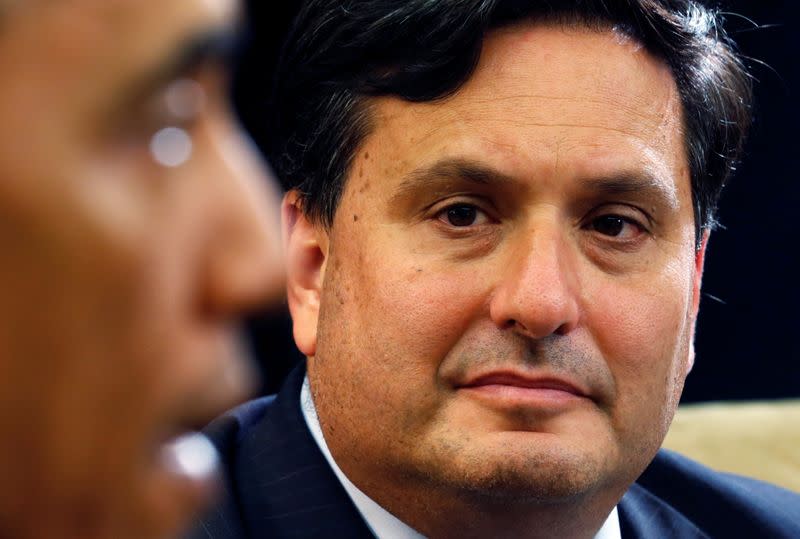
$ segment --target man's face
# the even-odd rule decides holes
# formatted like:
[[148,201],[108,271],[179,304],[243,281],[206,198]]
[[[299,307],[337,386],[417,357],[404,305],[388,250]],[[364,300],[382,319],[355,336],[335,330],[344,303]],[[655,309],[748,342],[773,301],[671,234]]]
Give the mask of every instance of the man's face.
[[[41,536],[89,536],[103,527],[108,537],[146,537],[163,533],[198,500],[198,493],[176,482],[159,456],[160,443],[184,429],[202,424],[246,395],[249,370],[237,352],[230,326],[240,311],[278,293],[282,283],[275,228],[275,197],[227,111],[225,65],[208,53],[233,29],[238,5],[232,0],[48,0],[9,3],[0,16],[0,119],[0,291],[0,352],[3,384],[0,394],[0,425],[13,441],[0,451],[0,474],[10,488],[0,494],[0,526],[25,518],[26,511],[49,516],[36,527]],[[120,530],[112,526],[130,517]]]
[[477,71],[456,95],[438,102],[415,104],[387,97],[373,102],[374,128],[355,157],[332,228],[313,227],[305,238],[306,222],[300,218],[294,229],[307,246],[313,237],[321,255],[294,260],[299,249],[290,245],[290,298],[298,344],[310,357],[309,374],[325,437],[342,469],[366,492],[392,505],[391,488],[514,500],[559,500],[597,490],[618,497],[655,454],[669,424],[691,362],[691,347],[703,253],[696,250],[689,175],[682,137],[680,100],[670,70],[636,44],[613,32],[518,25],[489,35]]

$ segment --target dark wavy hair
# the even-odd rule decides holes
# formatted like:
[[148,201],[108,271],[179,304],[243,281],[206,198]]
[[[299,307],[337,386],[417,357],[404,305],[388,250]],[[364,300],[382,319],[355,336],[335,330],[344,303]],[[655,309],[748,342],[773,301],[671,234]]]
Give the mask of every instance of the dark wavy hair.
[[692,0],[307,0],[296,17],[278,62],[272,104],[271,138],[267,148],[268,157],[285,187],[300,191],[304,211],[313,221],[331,226],[354,153],[370,129],[370,97],[389,95],[416,102],[442,99],[457,91],[474,72],[487,31],[521,21],[619,29],[635,39],[670,67],[681,97],[687,154],[689,160],[697,236],[714,225],[719,196],[739,157],[751,119],[752,81],[722,25],[722,14]]

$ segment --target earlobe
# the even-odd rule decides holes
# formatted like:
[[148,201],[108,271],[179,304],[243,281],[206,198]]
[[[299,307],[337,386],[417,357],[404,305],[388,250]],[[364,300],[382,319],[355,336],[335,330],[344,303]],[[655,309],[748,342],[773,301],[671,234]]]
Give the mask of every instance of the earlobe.
[[686,367],[686,372],[684,376],[686,376],[690,373],[693,368],[695,360],[695,348],[693,340],[689,343],[689,350]]
[[282,205],[282,230],[287,262],[287,293],[288,303],[293,323],[294,340],[299,350],[305,355],[310,357],[315,355],[316,349],[321,287],[327,258],[327,234],[321,226],[314,225],[302,211],[302,199],[295,189],[285,195]]

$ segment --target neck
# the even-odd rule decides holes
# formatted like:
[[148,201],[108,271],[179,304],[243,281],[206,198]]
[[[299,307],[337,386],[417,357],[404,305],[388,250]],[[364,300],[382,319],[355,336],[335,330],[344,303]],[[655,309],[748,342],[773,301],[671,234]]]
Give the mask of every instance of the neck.
[[557,537],[567,539],[591,539],[597,534],[609,516],[624,491],[600,495],[596,493],[554,502],[546,502],[539,500],[523,500],[519,497],[493,497],[474,495],[466,495],[444,489],[433,489],[428,485],[407,484],[409,478],[384,478],[380,481],[371,481],[361,477],[353,477],[349,470],[344,470],[349,478],[367,495],[398,518],[427,537],[436,538],[481,538],[485,537],[538,539]]

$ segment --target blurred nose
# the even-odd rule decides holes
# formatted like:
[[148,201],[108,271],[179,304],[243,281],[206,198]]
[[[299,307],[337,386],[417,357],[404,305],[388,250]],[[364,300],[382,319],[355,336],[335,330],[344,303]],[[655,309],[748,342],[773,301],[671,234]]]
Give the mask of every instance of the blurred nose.
[[211,231],[212,239],[208,250],[205,301],[208,308],[220,315],[234,315],[281,299],[284,289],[284,264],[280,231],[279,204],[280,197],[277,182],[251,145],[232,125],[229,129],[218,133],[212,144],[220,169],[215,170],[218,189],[212,205],[218,212]]
[[521,230],[513,241],[499,274],[499,281],[492,296],[490,306],[490,317],[497,327],[511,330],[532,339],[540,339],[553,334],[565,335],[577,326],[579,318],[579,303],[576,295],[577,284],[572,257],[565,239],[554,224],[543,224],[537,227]]

